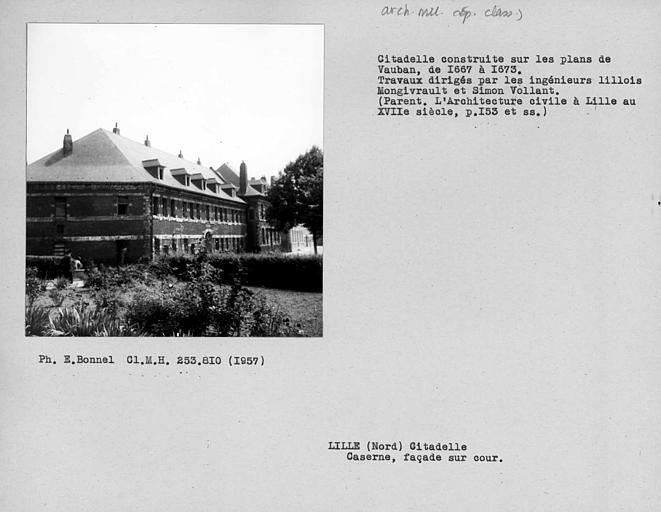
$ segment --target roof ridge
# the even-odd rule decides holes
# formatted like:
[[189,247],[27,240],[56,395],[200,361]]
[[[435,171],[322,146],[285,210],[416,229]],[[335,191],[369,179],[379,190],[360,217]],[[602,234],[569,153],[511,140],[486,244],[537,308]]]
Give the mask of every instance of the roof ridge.
[[120,134],[117,134],[109,130],[103,128],[99,130],[103,130],[107,135],[119,137],[142,148],[143,146],[148,149],[157,152],[163,153],[169,157],[175,157],[182,161],[185,164],[190,164],[183,166],[187,167],[191,166],[190,171],[194,170],[198,168],[207,171],[209,167],[192,161],[185,158],[182,158],[175,154],[163,149],[157,147],[149,146],[145,146],[145,144]]
[[99,128],[78,140],[82,140],[87,137],[99,131],[103,133],[111,143],[127,164],[131,167],[136,168],[130,161],[124,153],[120,147],[118,147],[116,143],[112,139],[109,135],[112,133],[112,135],[118,135],[108,131],[103,128]]

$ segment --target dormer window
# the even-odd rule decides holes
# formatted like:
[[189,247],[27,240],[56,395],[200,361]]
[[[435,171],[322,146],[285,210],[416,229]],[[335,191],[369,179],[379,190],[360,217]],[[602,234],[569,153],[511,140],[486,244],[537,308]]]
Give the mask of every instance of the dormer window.
[[206,184],[207,188],[208,189],[213,192],[216,193],[218,192],[218,188],[220,184],[216,178],[211,178],[206,180]]
[[187,187],[189,187],[191,183],[191,176],[189,172],[184,168],[178,168],[176,169],[171,169],[170,172],[171,174],[178,182]]
[[194,185],[203,191],[206,190],[206,178],[201,174],[203,173],[195,173],[197,174],[193,174],[190,178]]
[[237,189],[233,184],[229,183],[228,183],[221,186],[222,191],[224,192],[231,197],[236,197],[237,193]]
[[151,159],[147,160],[143,160],[142,163],[144,168],[156,179],[163,180],[164,174],[164,166],[161,165],[158,159]]

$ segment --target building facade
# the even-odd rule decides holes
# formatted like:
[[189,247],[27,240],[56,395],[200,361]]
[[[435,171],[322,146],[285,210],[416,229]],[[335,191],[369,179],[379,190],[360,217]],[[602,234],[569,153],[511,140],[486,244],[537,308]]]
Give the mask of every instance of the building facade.
[[68,248],[78,258],[114,264],[148,259],[161,254],[192,253],[202,250],[209,252],[269,251],[279,249],[281,238],[265,220],[265,209],[268,204],[264,194],[249,186],[246,165],[241,163],[241,173],[236,183],[223,177],[223,173],[185,159],[181,153],[173,155],[152,147],[148,137],[141,143],[122,137],[117,126],[111,131],[99,129],[74,142],[67,130],[62,148],[27,166],[27,230],[26,251],[28,255],[62,255]]
[[243,199],[247,206],[247,230],[246,243],[259,251],[271,251],[275,249],[284,250],[283,241],[286,237],[269,224],[266,218],[266,212],[269,203],[266,197],[268,185],[264,176],[259,180],[248,180],[246,163],[241,163],[239,175],[229,164],[223,163],[216,171],[222,179],[238,187],[238,196]]

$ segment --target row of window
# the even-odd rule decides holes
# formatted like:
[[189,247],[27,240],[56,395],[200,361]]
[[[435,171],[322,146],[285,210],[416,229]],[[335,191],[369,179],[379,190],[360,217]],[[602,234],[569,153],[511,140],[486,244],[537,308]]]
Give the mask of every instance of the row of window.
[[200,242],[196,238],[194,243],[187,238],[179,239],[164,239],[154,238],[154,243],[153,245],[155,254],[171,254],[181,252],[188,254],[196,254],[202,249],[206,250],[210,249],[214,252],[239,251],[244,250],[244,238],[224,237],[219,238],[214,238],[209,246]]
[[276,245],[281,243],[280,233],[272,229],[265,228],[261,228],[260,245]]
[[[231,223],[245,223],[245,213],[237,209],[214,206],[184,201],[177,201],[174,199],[154,196],[152,203],[152,214],[175,218],[179,217],[186,218],[211,221]],[[56,219],[64,219],[68,217],[67,206],[67,197],[54,197]],[[130,204],[128,196],[117,196],[116,209],[117,216],[125,216],[129,214],[129,208]]]
[[152,203],[152,214],[176,218],[178,217],[210,221],[234,223],[245,223],[245,214],[240,210],[184,201],[178,201],[170,198],[154,196]]

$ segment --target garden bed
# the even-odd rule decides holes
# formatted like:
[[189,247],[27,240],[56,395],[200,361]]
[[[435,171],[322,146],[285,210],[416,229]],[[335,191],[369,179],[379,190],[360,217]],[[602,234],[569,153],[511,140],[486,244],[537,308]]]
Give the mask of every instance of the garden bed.
[[227,273],[220,271],[209,262],[189,259],[178,273],[163,272],[162,267],[151,265],[131,265],[118,269],[111,268],[91,273],[84,288],[72,288],[66,279],[41,279],[36,268],[28,269],[26,283],[28,302],[26,309],[26,334],[40,336],[261,336],[322,336],[322,293],[265,288],[245,287],[241,281],[242,275],[234,274],[231,281],[227,281]]

